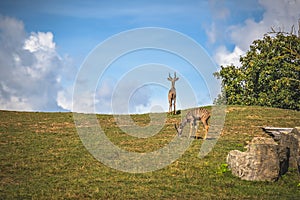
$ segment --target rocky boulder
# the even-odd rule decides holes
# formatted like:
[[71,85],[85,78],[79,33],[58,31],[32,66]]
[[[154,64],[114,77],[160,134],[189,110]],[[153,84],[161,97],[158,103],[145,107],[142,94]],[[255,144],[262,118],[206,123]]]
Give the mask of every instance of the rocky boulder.
[[298,170],[300,174],[300,132],[298,127],[294,128],[284,128],[270,127],[266,127],[262,129],[269,135],[277,142],[279,146],[278,153],[280,164],[280,175],[281,175],[285,174],[288,170],[289,166],[290,167]]
[[244,180],[263,181],[273,181],[277,180],[280,176],[284,174],[288,171],[289,167],[298,169],[300,174],[300,133],[299,128],[290,129],[284,128],[266,127],[262,129],[273,138],[261,137],[256,137],[248,144],[246,152],[242,152],[237,150],[230,151],[227,157],[227,163],[233,174],[239,177]]
[[278,179],[278,175],[280,170],[279,165],[279,160],[277,150],[278,152],[278,145],[272,138],[256,137],[248,144],[246,152],[242,152],[237,150],[230,151],[227,157],[227,163],[233,174],[239,177],[244,180],[261,181],[274,181]]

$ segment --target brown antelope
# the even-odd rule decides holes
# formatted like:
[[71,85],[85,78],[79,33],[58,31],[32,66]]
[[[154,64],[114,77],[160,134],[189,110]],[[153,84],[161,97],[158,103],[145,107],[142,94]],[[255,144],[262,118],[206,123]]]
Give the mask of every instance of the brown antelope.
[[179,125],[178,127],[175,123],[175,125],[176,131],[177,129],[178,136],[181,136],[183,129],[187,123],[190,123],[190,128],[189,137],[191,137],[192,133],[193,130],[192,130],[194,127],[197,134],[198,122],[201,121],[204,126],[205,130],[205,135],[203,139],[206,139],[209,127],[208,124],[208,120],[210,117],[210,113],[207,109],[203,108],[196,108],[194,109],[189,111]]
[[171,81],[171,89],[170,89],[168,94],[169,108],[169,113],[173,112],[172,111],[172,103],[174,106],[173,113],[175,116],[176,112],[176,95],[175,82],[180,78],[176,77],[176,71],[174,74],[174,78],[171,77],[170,72],[169,75],[168,80]]

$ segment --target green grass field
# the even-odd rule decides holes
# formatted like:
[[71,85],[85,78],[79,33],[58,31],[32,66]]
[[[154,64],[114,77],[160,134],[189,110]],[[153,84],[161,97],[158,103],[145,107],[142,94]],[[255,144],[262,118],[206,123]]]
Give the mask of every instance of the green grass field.
[[[203,140],[194,140],[189,149],[176,161],[164,168],[156,171],[144,173],[128,173],[109,168],[97,160],[86,150],[81,141],[75,127],[72,113],[49,113],[0,111],[0,148],[1,152],[0,185],[0,199],[140,199],[300,199],[300,179],[295,168],[291,170],[276,182],[253,182],[243,181],[233,176],[224,166],[228,152],[233,149],[244,150],[245,143],[254,137],[266,135],[261,130],[261,126],[272,126],[291,127],[300,126],[300,112],[295,111],[270,108],[229,106],[227,110],[226,120],[223,133],[212,151],[205,158],[199,159],[198,154]],[[116,124],[113,116],[107,115],[96,115],[99,122],[112,142],[120,147],[129,151],[142,152],[151,152],[166,145],[176,134],[173,124],[180,121],[180,115],[168,117],[164,126],[160,133],[147,139],[135,138],[124,133]],[[131,116],[138,125],[144,126],[149,123],[149,114]]]

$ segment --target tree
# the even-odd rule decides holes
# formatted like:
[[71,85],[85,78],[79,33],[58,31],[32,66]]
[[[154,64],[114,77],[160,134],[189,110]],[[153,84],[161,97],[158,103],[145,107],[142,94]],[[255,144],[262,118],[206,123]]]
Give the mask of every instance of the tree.
[[214,101],[217,103],[226,100],[227,104],[248,105],[254,105],[276,107],[280,108],[300,110],[300,35],[298,36],[292,33],[288,33],[280,31],[276,32],[273,28],[272,31],[264,35],[263,39],[255,40],[250,47],[250,49],[245,56],[240,58],[241,67],[237,67],[232,65],[224,67],[222,65],[220,71],[214,74],[217,78],[221,78],[223,85],[223,93]]

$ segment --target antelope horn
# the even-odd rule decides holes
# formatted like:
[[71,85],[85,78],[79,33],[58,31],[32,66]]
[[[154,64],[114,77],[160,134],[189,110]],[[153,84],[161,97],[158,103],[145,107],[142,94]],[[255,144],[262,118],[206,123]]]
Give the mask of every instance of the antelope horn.
[[172,78],[169,72],[169,78],[172,79]]
[[179,135],[178,128],[176,124],[177,123],[174,124],[177,134]]
[[178,132],[178,127],[176,123],[174,124],[177,134]]

